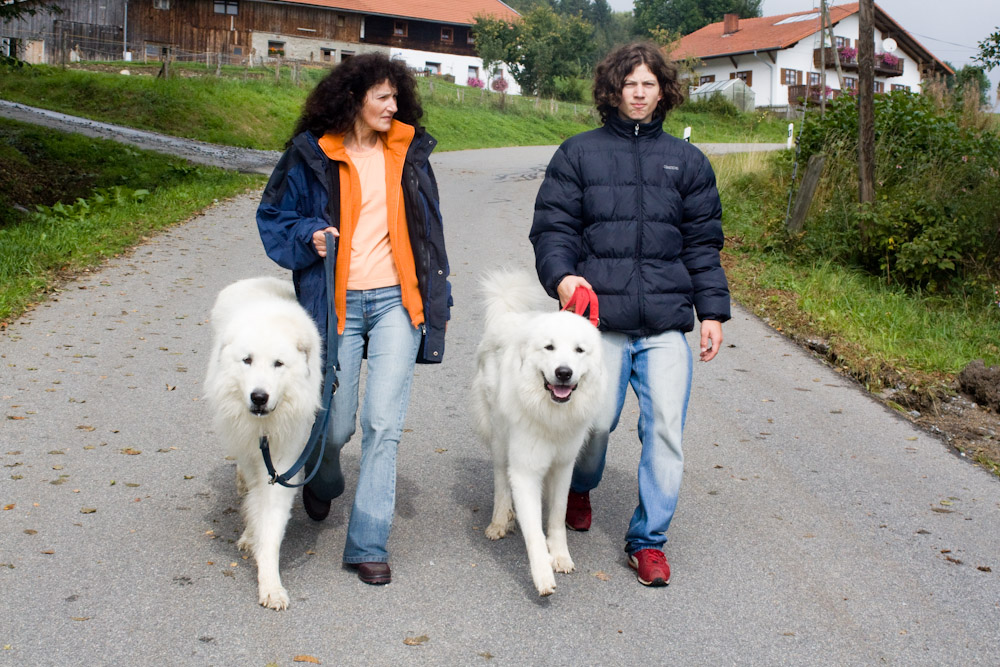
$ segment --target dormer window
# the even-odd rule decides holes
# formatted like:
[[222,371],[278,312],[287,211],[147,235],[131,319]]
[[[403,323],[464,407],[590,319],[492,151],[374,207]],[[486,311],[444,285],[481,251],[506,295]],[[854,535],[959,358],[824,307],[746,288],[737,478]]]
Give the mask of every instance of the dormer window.
[[440,38],[442,42],[452,43],[454,40],[454,29],[451,27],[441,27]]
[[394,21],[393,36],[398,37],[406,37],[408,33],[408,23],[405,21],[398,21]]

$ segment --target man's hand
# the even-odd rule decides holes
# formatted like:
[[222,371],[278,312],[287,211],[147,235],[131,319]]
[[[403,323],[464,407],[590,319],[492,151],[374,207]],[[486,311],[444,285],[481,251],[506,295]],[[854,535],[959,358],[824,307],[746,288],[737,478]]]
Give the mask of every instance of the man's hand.
[[712,360],[717,354],[721,346],[723,339],[721,322],[713,320],[705,320],[701,322],[700,351],[700,361],[707,362]]
[[320,257],[325,257],[327,253],[325,234],[328,232],[332,234],[335,238],[339,236],[339,232],[336,228],[328,227],[327,228],[314,232],[312,238],[315,249],[317,253]]
[[557,292],[561,307],[565,307],[572,297],[578,286],[583,286],[592,291],[594,290],[587,280],[580,276],[566,275],[560,282],[557,287]]

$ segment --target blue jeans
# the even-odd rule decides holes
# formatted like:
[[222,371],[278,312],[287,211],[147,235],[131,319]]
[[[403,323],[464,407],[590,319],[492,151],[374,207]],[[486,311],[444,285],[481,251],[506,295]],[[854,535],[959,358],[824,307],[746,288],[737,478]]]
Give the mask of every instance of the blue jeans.
[[684,335],[677,330],[646,337],[635,337],[613,332],[602,332],[606,367],[612,384],[602,421],[585,444],[575,465],[571,490],[578,493],[588,492],[599,485],[604,471],[609,435],[618,425],[628,386],[631,384],[639,403],[638,433],[641,445],[638,473],[638,502],[625,537],[625,550],[630,554],[645,548],[661,548],[666,541],[666,533],[676,508],[683,468],[682,437],[692,379],[692,355]]
[[421,339],[420,329],[413,326],[402,302],[399,286],[358,291],[348,290],[344,333],[338,336],[339,386],[334,398],[323,464],[309,487],[319,498],[330,499],[342,492],[343,480],[339,463],[340,451],[355,433],[362,359],[367,342],[367,370],[360,422],[362,431],[360,472],[348,526],[343,563],[388,562],[387,544],[394,514],[397,448],[406,415],[418,347]]

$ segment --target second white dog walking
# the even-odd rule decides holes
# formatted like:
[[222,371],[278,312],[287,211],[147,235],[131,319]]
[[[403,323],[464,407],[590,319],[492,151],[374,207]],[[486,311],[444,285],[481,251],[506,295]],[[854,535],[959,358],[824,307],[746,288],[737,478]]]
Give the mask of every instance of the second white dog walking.
[[[567,499],[574,462],[602,405],[606,387],[600,332],[584,316],[551,310],[556,306],[531,275],[525,272],[497,272],[484,278],[485,331],[477,352],[477,370],[473,382],[472,405],[477,433],[491,448],[494,471],[494,510],[486,535],[496,541],[512,529],[515,515],[524,537],[533,582],[540,595],[547,596],[555,591],[554,571],[569,573],[575,567],[568,550],[565,521]],[[547,527],[543,531],[543,495],[548,505]]]

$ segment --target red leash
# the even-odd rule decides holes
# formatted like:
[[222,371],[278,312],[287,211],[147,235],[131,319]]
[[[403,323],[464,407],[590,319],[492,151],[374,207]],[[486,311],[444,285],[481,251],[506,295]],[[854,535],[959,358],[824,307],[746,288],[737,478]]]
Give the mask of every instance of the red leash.
[[591,290],[582,285],[579,285],[566,305],[560,310],[565,311],[571,311],[582,316],[589,311],[589,320],[596,328],[599,324],[599,313],[598,300],[596,294]]

